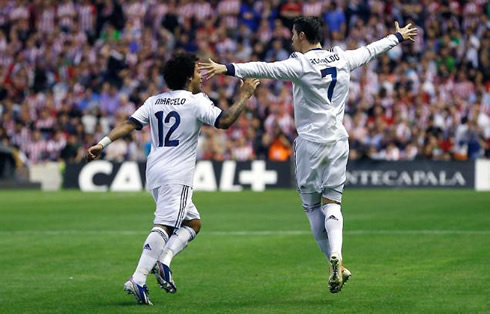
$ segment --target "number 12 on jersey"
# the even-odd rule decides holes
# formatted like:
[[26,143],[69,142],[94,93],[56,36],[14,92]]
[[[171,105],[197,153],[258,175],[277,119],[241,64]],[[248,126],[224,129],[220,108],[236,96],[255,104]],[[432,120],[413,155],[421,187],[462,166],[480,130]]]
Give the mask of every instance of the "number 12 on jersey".
[[330,67],[332,68],[326,68],[321,70],[321,72],[322,78],[328,75],[332,75],[332,80],[328,89],[328,93],[327,95],[330,102],[332,101],[333,92],[337,81],[337,69],[334,67]]
[[[163,119],[164,111],[159,111],[155,113],[155,115],[158,121],[158,136],[159,142],[158,146],[160,147],[165,146],[170,147],[174,147],[179,145],[179,140],[175,139],[176,140],[170,140],[171,135],[177,128],[180,124],[181,118],[177,111],[172,111],[168,113],[164,121]],[[169,123],[171,118],[175,118],[174,124],[170,128],[165,138],[165,142],[163,142],[163,122]]]

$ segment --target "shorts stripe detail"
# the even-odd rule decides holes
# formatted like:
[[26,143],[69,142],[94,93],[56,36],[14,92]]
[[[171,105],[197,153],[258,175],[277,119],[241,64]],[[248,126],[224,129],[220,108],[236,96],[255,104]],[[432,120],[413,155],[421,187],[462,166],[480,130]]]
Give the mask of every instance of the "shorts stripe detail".
[[183,208],[180,214],[178,225],[178,227],[180,227],[183,221],[185,213],[185,210],[187,205],[188,193],[189,187],[187,186],[185,186],[185,193],[183,201]]
[[179,228],[181,224],[185,214],[185,209],[187,204],[187,200],[189,187],[184,185],[181,193],[180,206],[176,222],[174,228]]
[[296,145],[297,147],[297,141],[299,137],[297,137],[293,142],[293,146],[294,162],[295,178],[295,182],[297,189],[298,193],[300,190],[298,185],[297,170],[297,162],[296,157],[297,159],[297,154],[296,149],[297,151]]
[[183,205],[184,210],[182,212],[179,226],[179,228],[182,223],[184,219],[186,212],[186,211],[188,200],[189,189],[190,189],[187,185],[186,187],[186,192],[184,200],[184,205]]
[[179,219],[182,209],[183,200],[185,188],[185,186],[183,186],[182,189],[180,199],[179,210],[176,221],[174,228],[177,228],[178,226]]

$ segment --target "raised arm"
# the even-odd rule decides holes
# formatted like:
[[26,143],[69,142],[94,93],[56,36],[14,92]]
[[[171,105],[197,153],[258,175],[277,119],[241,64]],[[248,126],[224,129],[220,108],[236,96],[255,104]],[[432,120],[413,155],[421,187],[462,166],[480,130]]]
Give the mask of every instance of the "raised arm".
[[99,143],[89,148],[87,152],[87,161],[89,162],[99,157],[103,149],[111,143],[129,134],[133,131],[139,127],[136,123],[131,120],[127,120],[121,124],[117,126],[110,132],[108,136],[104,137]]
[[403,28],[400,28],[398,22],[395,22],[395,34],[390,35],[380,40],[374,42],[366,46],[364,46],[354,50],[348,50],[344,52],[344,54],[349,64],[351,72],[356,69],[356,68],[365,64],[394,47],[400,43],[405,40],[409,40],[414,41],[414,39],[417,34],[417,28],[411,28],[411,24],[409,24]]
[[260,84],[259,80],[255,79],[247,79],[242,86],[237,101],[228,109],[222,112],[215,122],[215,127],[222,129],[227,129],[236,121],[240,114],[244,111],[246,104],[247,100],[252,96],[256,88]]
[[258,62],[234,63],[225,65],[216,63],[210,59],[206,62],[200,63],[200,68],[203,72],[202,76],[206,79],[209,79],[218,74],[224,74],[241,78],[257,78],[292,81],[302,75],[303,70],[300,61],[293,56],[291,58],[281,61],[266,63],[268,62]]

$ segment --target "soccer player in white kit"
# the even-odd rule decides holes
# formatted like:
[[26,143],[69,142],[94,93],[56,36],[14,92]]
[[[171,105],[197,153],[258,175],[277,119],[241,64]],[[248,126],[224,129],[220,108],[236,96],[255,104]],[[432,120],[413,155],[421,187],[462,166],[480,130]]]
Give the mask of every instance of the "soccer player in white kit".
[[349,88],[350,72],[372,60],[377,56],[387,51],[406,39],[414,40],[417,31],[409,25],[402,29],[395,21],[396,33],[361,48],[345,51],[338,47],[326,50],[321,47],[322,29],[321,24],[315,17],[299,17],[294,20],[292,34],[292,46],[295,51],[289,59],[271,63],[260,62],[236,63],[226,65],[218,64],[210,60],[200,65],[204,77],[208,79],[217,74],[225,74],[243,78],[262,78],[291,81],[293,85],[294,112],[298,135],[294,143],[296,176],[297,186],[305,212],[309,220],[313,235],[330,264],[329,290],[333,293],[338,293],[352,274],[342,265],[342,242],[343,218],[340,205],[346,177],[346,167],[349,153],[348,135],[342,123],[344,114],[345,104]]
[[195,55],[187,53],[177,53],[164,66],[164,78],[171,91],[150,97],[144,103],[128,120],[116,127],[96,145],[89,148],[87,154],[88,161],[98,158],[104,148],[112,142],[127,135],[135,130],[141,130],[143,126],[150,125],[151,135],[151,151],[147,159],[146,174],[146,188],[151,192],[156,204],[154,225],[143,246],[143,250],[137,267],[134,273],[123,287],[127,292],[134,295],[140,304],[150,304],[146,282],[147,275],[153,271],[161,287],[168,292],[175,293],[176,289],[170,269],[172,258],[184,249],[190,241],[194,239],[201,227],[200,215],[192,201],[192,188],[195,165],[198,137],[202,124],[214,125],[215,127],[225,129],[231,126],[245,108],[246,102],[253,94],[260,81],[253,79],[246,80],[242,86],[236,102],[226,111],[219,110],[205,94],[201,93],[201,77]]

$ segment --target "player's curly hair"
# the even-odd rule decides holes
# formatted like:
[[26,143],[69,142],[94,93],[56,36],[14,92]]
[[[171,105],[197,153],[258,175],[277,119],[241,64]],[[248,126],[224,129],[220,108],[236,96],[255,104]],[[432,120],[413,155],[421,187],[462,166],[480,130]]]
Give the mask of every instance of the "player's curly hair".
[[298,17],[293,20],[293,25],[297,33],[298,34],[304,32],[305,36],[309,43],[313,44],[317,44],[323,40],[323,29],[321,21],[316,17]]
[[188,79],[193,77],[196,64],[198,60],[197,56],[195,54],[186,52],[177,52],[170,58],[164,66],[163,71],[163,75],[166,83],[169,88],[173,90],[177,90],[184,89],[186,85]]

